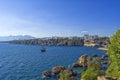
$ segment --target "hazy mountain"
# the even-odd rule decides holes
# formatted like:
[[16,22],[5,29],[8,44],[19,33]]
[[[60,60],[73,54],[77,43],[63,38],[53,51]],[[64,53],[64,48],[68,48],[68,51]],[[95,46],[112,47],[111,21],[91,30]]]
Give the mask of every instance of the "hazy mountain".
[[15,36],[0,36],[0,41],[6,41],[15,40],[19,40],[30,39],[34,39],[35,37],[28,35],[19,35]]

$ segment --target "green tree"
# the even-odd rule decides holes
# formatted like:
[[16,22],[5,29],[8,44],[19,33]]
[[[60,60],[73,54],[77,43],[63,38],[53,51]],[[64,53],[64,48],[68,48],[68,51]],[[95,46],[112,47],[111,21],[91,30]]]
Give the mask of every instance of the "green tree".
[[60,74],[60,80],[69,80],[69,76],[67,72],[64,70],[65,71],[61,71]]
[[110,40],[111,44],[109,46],[108,55],[109,53],[111,63],[110,64],[107,70],[106,75],[111,77],[114,78],[120,78],[120,28],[111,38]]
[[88,69],[84,72],[82,74],[82,79],[85,80],[97,80],[97,77],[101,75],[104,75],[104,71],[102,71],[102,66],[99,59],[97,58],[92,59],[94,60],[89,60],[88,65]]

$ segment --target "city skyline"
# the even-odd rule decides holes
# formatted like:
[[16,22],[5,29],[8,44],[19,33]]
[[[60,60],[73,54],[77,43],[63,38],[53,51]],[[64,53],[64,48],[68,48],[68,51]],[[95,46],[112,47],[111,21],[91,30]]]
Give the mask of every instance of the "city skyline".
[[19,35],[29,35],[37,37],[42,37],[61,36],[65,37],[68,36],[82,36],[85,34],[95,35],[106,36],[111,36],[116,30],[120,28],[120,15],[119,17],[120,11],[120,1],[118,0],[78,0],[52,0],[16,0],[1,0],[0,3],[0,36]]

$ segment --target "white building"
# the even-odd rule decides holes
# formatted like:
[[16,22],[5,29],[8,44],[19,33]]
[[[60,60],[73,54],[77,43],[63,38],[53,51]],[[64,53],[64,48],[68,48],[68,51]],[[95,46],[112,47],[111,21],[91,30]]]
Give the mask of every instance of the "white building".
[[98,38],[98,35],[90,35],[86,34],[85,36],[84,34],[84,41],[92,42],[94,40]]

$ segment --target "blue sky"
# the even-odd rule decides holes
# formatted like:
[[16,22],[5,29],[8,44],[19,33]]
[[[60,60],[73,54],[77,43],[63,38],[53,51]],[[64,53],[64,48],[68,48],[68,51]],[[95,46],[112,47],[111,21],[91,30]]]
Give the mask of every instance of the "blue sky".
[[82,35],[87,33],[90,34],[97,34],[103,36],[109,36],[113,34],[116,30],[120,28],[120,0],[0,0],[0,36],[17,35],[31,35],[37,37],[59,36],[82,36]]

